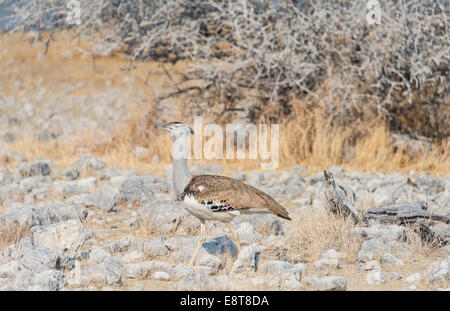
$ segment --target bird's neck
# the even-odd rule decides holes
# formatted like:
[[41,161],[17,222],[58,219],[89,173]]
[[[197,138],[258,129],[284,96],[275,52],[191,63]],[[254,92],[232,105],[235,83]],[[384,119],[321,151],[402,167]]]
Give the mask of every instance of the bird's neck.
[[173,177],[173,185],[175,193],[178,199],[180,199],[180,197],[191,178],[187,162],[188,155],[188,151],[187,136],[181,136],[175,139],[174,139],[172,152],[173,156],[173,169],[172,173]]

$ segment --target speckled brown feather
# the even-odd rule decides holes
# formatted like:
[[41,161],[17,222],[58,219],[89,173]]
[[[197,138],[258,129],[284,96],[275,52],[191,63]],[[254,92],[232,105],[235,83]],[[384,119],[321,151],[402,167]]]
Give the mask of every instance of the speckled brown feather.
[[[273,213],[280,217],[290,220],[288,213],[284,207],[268,195],[257,189],[238,180],[226,176],[210,175],[193,176],[189,183],[185,188],[181,196],[182,201],[186,195],[193,195],[197,201],[203,204],[213,201],[219,202],[230,207],[228,211],[234,210],[255,209],[268,209]],[[201,185],[203,191],[198,191]]]

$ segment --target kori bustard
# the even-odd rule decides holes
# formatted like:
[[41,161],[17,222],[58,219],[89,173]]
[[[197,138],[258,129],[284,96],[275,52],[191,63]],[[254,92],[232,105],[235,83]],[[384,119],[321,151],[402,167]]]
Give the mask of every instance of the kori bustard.
[[171,134],[173,141],[173,147],[172,151],[173,159],[173,186],[177,200],[182,202],[183,206],[193,215],[199,219],[201,223],[201,239],[188,265],[194,265],[198,253],[206,238],[206,233],[205,220],[215,220],[220,221],[226,224],[230,231],[236,244],[238,251],[240,251],[240,244],[239,237],[236,231],[230,223],[233,218],[242,214],[274,214],[282,218],[290,220],[288,213],[284,207],[264,192],[242,182],[226,176],[208,175],[203,175],[191,176],[187,162],[189,152],[187,149],[189,135],[193,134],[193,130],[189,127],[179,122],[172,122],[166,125],[157,125],[156,127],[167,131]]

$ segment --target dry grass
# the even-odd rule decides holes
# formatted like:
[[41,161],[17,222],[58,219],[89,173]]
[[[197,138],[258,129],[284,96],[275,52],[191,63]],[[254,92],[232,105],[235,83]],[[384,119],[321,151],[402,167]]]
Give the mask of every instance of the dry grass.
[[334,249],[346,254],[342,261],[349,264],[355,261],[358,252],[364,239],[350,231],[354,226],[352,221],[343,221],[322,213],[307,213],[298,223],[294,223],[288,238],[285,243],[290,246],[289,250],[286,255],[290,260],[303,260],[307,262],[311,262],[320,259],[322,253],[329,249]]
[[13,244],[16,244],[19,240],[23,238],[31,235],[31,230],[22,226],[20,226],[17,224],[10,224],[12,225],[0,226],[0,249],[5,249],[9,246]]

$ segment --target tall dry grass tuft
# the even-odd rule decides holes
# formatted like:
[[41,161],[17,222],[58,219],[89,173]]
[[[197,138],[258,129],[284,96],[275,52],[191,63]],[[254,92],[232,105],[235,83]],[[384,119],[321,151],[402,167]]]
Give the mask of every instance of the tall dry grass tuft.
[[[406,172],[410,170],[423,171],[439,176],[444,175],[450,171],[450,145],[447,139],[433,145],[433,149],[422,152],[416,152],[413,156],[403,148],[394,148],[392,136],[384,120],[375,120],[365,125],[357,124],[346,126],[331,125],[324,122],[324,111],[320,109],[311,109],[298,111],[290,120],[280,126],[279,146],[280,160],[279,170],[286,169],[294,165],[302,165],[314,174],[334,165],[338,165],[350,170],[370,172],[390,172],[395,171]],[[134,114],[125,125],[119,128],[109,137],[98,137],[93,129],[86,130],[81,135],[63,143],[49,142],[41,142],[26,138],[7,144],[8,151],[19,151],[24,153],[30,162],[42,157],[47,157],[55,160],[59,169],[70,167],[84,153],[91,153],[104,159],[109,165],[127,169],[143,167],[158,170],[171,163],[171,137],[163,131],[153,128],[158,122],[153,120],[154,116],[151,109],[146,113],[139,111]],[[236,169],[245,170],[260,169],[260,161],[256,160],[195,160],[196,165],[208,163],[216,163],[228,169]],[[135,158],[131,152],[138,146],[144,146],[150,150],[145,158]],[[17,164],[12,162],[1,163],[12,168]],[[178,120],[192,125],[193,120]],[[203,143],[208,139],[203,136]],[[225,134],[225,125],[222,126]]]
[[345,263],[351,263],[357,258],[357,254],[364,239],[359,235],[351,232],[354,225],[350,219],[346,221],[334,217],[330,217],[325,213],[308,213],[297,223],[292,226],[289,236],[284,242],[290,246],[286,254],[287,258],[294,260],[302,260],[310,262],[320,259],[322,253],[329,249],[333,249],[345,253],[345,257],[343,259]]
[[[295,165],[301,165],[306,167],[312,172],[319,172],[333,165],[340,165],[347,169],[371,172],[382,171],[386,172],[397,171],[406,172],[410,170],[425,171],[435,175],[444,175],[450,171],[450,150],[448,140],[443,140],[439,143],[435,143],[432,150],[412,154],[401,147],[395,147],[392,135],[388,129],[388,124],[382,119],[369,120],[365,122],[357,122],[345,126],[326,123],[326,111],[320,108],[297,108],[292,118],[285,123],[280,125],[280,135],[279,139],[280,151],[280,164],[279,169],[285,169]],[[136,146],[145,146],[150,150],[147,158],[143,160],[149,162],[153,159],[157,159],[156,166],[167,165],[171,163],[171,138],[165,132],[155,129],[154,125],[160,123],[156,120],[157,115],[151,108],[147,114],[137,113],[135,117],[131,118],[127,126],[119,130],[109,139],[95,149],[95,153],[104,156],[111,157],[115,156],[114,164],[122,162],[135,165],[137,160],[131,156],[131,150]],[[230,169],[260,169],[260,162],[256,160],[229,160],[224,159],[211,161],[201,160],[195,162],[201,164],[214,162]],[[185,118],[177,120],[192,125],[193,120]],[[304,103],[298,103],[296,107],[305,107]],[[203,143],[208,139],[203,136]],[[225,134],[225,124],[222,125]],[[188,105],[184,103],[179,106]]]
[[2,226],[0,228],[0,249],[5,249],[9,246],[18,242],[23,238],[29,236],[30,236],[31,232],[30,228],[26,228],[23,226],[18,225],[20,224],[12,224],[8,225]]

